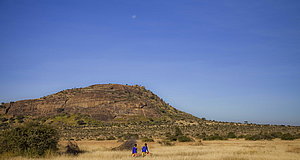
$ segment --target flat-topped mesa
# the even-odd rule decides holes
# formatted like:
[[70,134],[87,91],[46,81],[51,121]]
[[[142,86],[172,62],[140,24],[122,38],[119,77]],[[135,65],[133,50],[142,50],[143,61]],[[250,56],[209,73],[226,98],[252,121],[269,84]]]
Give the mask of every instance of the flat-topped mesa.
[[167,104],[159,97],[143,87],[136,85],[104,84],[98,84],[83,88],[69,89],[37,99],[24,100],[3,104],[1,108],[1,114],[4,114],[16,116],[20,115],[23,116],[31,116],[35,117],[52,116],[63,113],[88,115],[92,118],[99,120],[107,121],[120,119],[137,118],[145,118],[143,119],[166,117],[173,115],[184,114]]

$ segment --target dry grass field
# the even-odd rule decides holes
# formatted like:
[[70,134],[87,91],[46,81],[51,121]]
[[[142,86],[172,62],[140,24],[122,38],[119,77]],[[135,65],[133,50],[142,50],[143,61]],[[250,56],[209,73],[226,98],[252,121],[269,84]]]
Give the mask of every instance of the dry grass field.
[[[201,144],[195,142],[185,143],[178,143],[174,146],[162,146],[156,142],[148,143],[150,151],[153,155],[145,157],[137,157],[135,158],[131,157],[130,151],[111,151],[111,148],[122,144],[115,141],[79,141],[77,142],[80,148],[86,151],[86,152],[77,156],[58,155],[54,156],[48,156],[42,160],[130,160],[134,159],[157,160],[300,160],[300,140],[290,141],[275,140],[271,141],[256,141],[234,140],[228,140],[226,141],[204,141],[202,146]],[[10,160],[28,160],[27,158],[15,157]],[[138,142],[138,148],[142,147],[143,142]],[[61,146],[65,146],[66,142],[60,142]]]

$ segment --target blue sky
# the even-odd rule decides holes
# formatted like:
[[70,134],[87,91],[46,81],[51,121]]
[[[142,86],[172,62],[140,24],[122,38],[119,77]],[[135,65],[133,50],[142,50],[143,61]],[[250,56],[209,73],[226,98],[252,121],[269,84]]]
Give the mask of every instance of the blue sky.
[[0,102],[6,102],[39,97],[57,92],[64,89],[87,86],[100,83],[140,84],[151,90],[173,106],[196,116],[214,120],[242,122],[246,120],[253,123],[274,124],[300,125],[300,10],[300,1],[294,0],[255,0],[251,1],[231,0],[222,1],[200,0],[166,0],[162,1],[120,0],[95,1],[91,0],[0,0],[0,54],[1,58],[0,69]]

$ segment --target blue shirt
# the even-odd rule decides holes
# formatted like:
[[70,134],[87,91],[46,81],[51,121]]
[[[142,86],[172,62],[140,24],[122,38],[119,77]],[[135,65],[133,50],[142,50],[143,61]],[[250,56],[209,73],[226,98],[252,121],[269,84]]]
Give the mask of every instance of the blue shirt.
[[142,148],[142,152],[149,152],[148,149],[148,147],[147,146],[143,146]]
[[137,147],[133,147],[132,150],[132,154],[137,153]]

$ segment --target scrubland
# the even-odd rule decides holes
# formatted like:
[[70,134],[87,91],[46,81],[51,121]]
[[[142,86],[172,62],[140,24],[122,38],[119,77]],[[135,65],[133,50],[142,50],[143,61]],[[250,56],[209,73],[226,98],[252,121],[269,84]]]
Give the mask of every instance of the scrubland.
[[[78,141],[77,143],[81,149],[86,152],[77,156],[63,155],[49,155],[44,158],[38,158],[45,160],[130,160],[134,159],[157,160],[300,160],[300,140],[288,141],[278,140],[276,139],[271,141],[253,141],[237,140],[215,141],[203,141],[202,143],[196,142],[177,143],[173,146],[162,146],[155,142],[149,142],[148,144],[151,154],[145,157],[131,157],[130,151],[112,151],[111,148],[118,146],[122,143],[121,142],[111,141]],[[28,158],[20,157],[14,157],[9,160],[28,160]],[[63,141],[60,144],[62,151],[67,142]],[[138,148],[142,147],[143,143],[144,142],[138,141]]]

